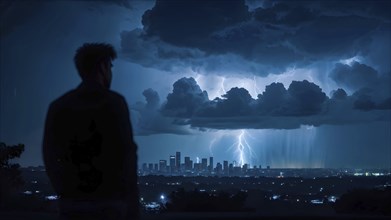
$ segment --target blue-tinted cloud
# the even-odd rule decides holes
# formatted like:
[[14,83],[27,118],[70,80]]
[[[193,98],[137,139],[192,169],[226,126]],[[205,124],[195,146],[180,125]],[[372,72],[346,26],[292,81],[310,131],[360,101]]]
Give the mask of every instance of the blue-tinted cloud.
[[261,114],[272,115],[282,115],[285,110],[288,106],[287,107],[288,99],[289,99],[288,92],[282,83],[273,83],[265,87],[265,91],[261,94],[258,95],[258,110]]
[[277,2],[271,6],[264,5],[264,7],[260,7],[254,10],[254,18],[259,21],[267,24],[276,25],[281,25],[291,27],[296,27],[304,23],[314,20],[319,14],[319,12],[312,9],[313,8],[308,8],[302,4],[293,5],[286,2]]
[[[246,6],[244,0],[230,0],[223,3],[217,0],[201,1],[194,0],[182,1],[165,1],[157,0],[153,9],[149,10],[144,13],[142,23],[143,23],[146,37],[158,37],[165,42],[181,47],[185,47],[200,48],[206,51],[212,51],[213,45],[209,45],[210,41],[210,34],[217,31],[249,19],[250,15]],[[217,50],[220,48],[213,48]]]
[[331,71],[330,76],[339,85],[346,87],[354,91],[364,88],[371,88],[375,87],[377,83],[381,81],[377,71],[371,67],[367,65],[354,61],[351,65],[339,63],[336,64],[334,69]]
[[288,101],[289,109],[288,111],[290,115],[295,115],[299,116],[306,115],[311,115],[315,114],[320,113],[322,109],[322,105],[326,99],[326,95],[317,84],[311,83],[306,80],[303,81],[294,81],[289,85],[288,91],[290,98]]
[[144,89],[143,93],[142,93],[146,100],[147,101],[146,108],[151,109],[155,109],[159,107],[160,102],[160,98],[158,93],[154,90],[150,88],[145,90]]
[[290,41],[298,50],[306,54],[307,58],[318,59],[329,59],[341,57],[351,57],[361,53],[362,51],[366,49],[366,45],[361,42],[367,34],[369,34],[379,26],[380,21],[368,18],[350,15],[348,16],[321,16],[319,17],[308,25],[303,25],[303,27],[299,28]]
[[347,94],[346,91],[340,88],[338,89],[337,90],[332,92],[332,99],[334,99],[343,100],[347,98]]
[[267,86],[266,87],[265,92],[258,96],[258,110],[261,115],[286,116],[300,116],[313,115],[318,113],[322,111],[322,106],[326,99],[327,98],[324,92],[322,92],[321,88],[315,84],[306,80],[302,81],[293,81],[289,87],[287,91],[282,83],[273,83]]
[[250,115],[254,113],[253,105],[254,101],[249,93],[246,89],[236,87],[229,90],[226,94],[222,95],[222,98],[217,98],[207,104],[200,107],[194,115],[194,116],[199,117],[197,116],[204,117],[236,117]]
[[146,103],[144,102],[139,102],[130,106],[131,112],[131,119],[134,130],[135,135],[143,136],[157,134],[165,133],[184,134],[189,134],[192,132],[183,126],[178,124],[175,119],[163,116],[160,111],[160,101],[159,94],[153,89],[150,88],[143,91]]
[[194,79],[195,78],[189,77],[191,78],[182,78],[177,81],[173,84],[173,89],[172,93],[168,94],[167,101],[163,104],[162,109],[163,114],[167,116],[183,118],[188,118],[192,116],[196,110],[204,104],[209,101],[207,92],[202,90]]
[[[384,61],[369,58],[376,56],[391,58],[387,52],[381,50],[371,51],[370,47],[381,42],[385,43],[389,40],[379,37],[389,32],[390,13],[383,9],[390,5],[388,1],[359,1],[346,1],[342,4],[334,2],[333,4],[322,1],[301,2],[297,1],[265,1],[257,8],[250,11],[244,1],[225,1],[223,5],[220,1],[158,1],[153,8],[144,13],[143,20],[144,29],[135,32],[130,30],[121,35],[123,52],[127,55],[129,60],[146,66],[168,70],[181,66],[207,70],[212,64],[218,62],[217,69],[226,70],[228,65],[232,67],[232,62],[242,65],[242,69],[238,73],[244,72],[264,76],[270,73],[281,73],[289,67],[302,66],[321,61],[330,62],[359,55],[369,59],[376,65]],[[141,51],[137,45],[144,45]],[[237,61],[230,58],[237,57]]]
[[[266,87],[264,92],[254,101],[245,88],[233,88],[220,98],[211,101],[193,79],[182,79],[175,83],[173,92],[169,94],[161,109],[162,115],[175,118],[177,124],[206,128],[232,129],[237,128],[296,128],[303,124],[317,125],[355,123],[374,120],[385,120],[384,112],[374,114],[374,110],[387,109],[389,96],[386,83],[388,73],[383,61],[390,56],[383,50],[371,51],[371,45],[388,41],[380,36],[389,32],[386,28],[390,21],[390,15],[383,10],[389,3],[380,0],[379,5],[369,1],[357,3],[346,1],[338,7],[323,1],[300,2],[296,1],[264,1],[255,8],[249,9],[244,1],[230,1],[223,3],[216,1],[197,2],[157,1],[154,7],[143,14],[143,28],[123,32],[121,36],[123,54],[131,61],[147,66],[177,72],[184,68],[188,68],[208,74],[219,72],[230,74],[250,73],[262,76],[272,73],[280,73],[288,67],[300,66],[304,68],[312,63],[322,62],[336,66],[330,72],[324,71],[341,89],[334,91],[329,99],[318,85],[307,81],[293,81],[287,89],[280,83],[274,83]],[[347,64],[338,63],[338,61],[357,56],[361,56],[361,61]],[[352,93],[366,87],[373,90],[362,90],[349,96],[345,91]],[[383,57],[377,60],[373,57]],[[183,87],[188,89],[178,90]]]
[[389,96],[384,96],[378,97],[378,91],[372,89],[366,88],[359,90],[352,95],[352,96],[354,100],[354,108],[357,109],[365,111],[380,109],[380,110],[391,109],[390,101],[391,99],[390,94],[384,94]]
[[[377,121],[383,121],[390,120],[389,110],[391,106],[390,98],[377,103],[368,95],[368,91],[363,90],[350,96],[341,88],[332,93],[332,98],[328,98],[319,86],[306,80],[302,81],[293,81],[287,89],[280,83],[273,83],[267,86],[264,93],[258,95],[258,99],[254,100],[245,88],[233,88],[219,98],[209,100],[206,92],[201,90],[194,78],[182,78],[174,83],[172,93],[168,94],[167,99],[162,105],[159,111],[154,110],[154,115],[160,117],[159,121],[164,120],[170,131],[161,128],[153,132],[160,133],[184,132],[179,129],[182,125],[185,131],[190,133],[189,126],[203,130],[208,128],[217,129],[294,129],[304,125],[319,126],[325,124],[350,124]],[[145,109],[139,109],[140,113],[145,115],[147,122],[149,116],[144,113]],[[149,123],[149,130],[154,130],[153,126]],[[171,122],[173,126],[168,126],[166,122]]]

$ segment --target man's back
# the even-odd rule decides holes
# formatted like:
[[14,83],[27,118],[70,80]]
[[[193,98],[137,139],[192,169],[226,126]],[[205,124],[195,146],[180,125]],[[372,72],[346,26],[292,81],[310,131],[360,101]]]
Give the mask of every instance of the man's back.
[[129,209],[138,210],[137,167],[137,160],[136,153],[137,147],[133,141],[128,109],[124,98],[94,82],[83,82],[78,88],[69,92],[53,102],[50,107],[47,115],[43,148],[44,160],[47,172],[54,188],[63,200],[81,199],[95,201],[124,201],[128,203]]

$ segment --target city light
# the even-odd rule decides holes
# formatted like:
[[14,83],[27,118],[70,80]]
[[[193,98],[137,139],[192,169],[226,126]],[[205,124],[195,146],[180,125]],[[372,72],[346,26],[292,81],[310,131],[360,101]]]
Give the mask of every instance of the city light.
[[30,191],[24,191],[23,194],[27,195],[31,195],[33,193]]
[[56,195],[48,195],[50,196],[46,196],[45,199],[51,201],[59,199],[58,198],[58,196]]
[[315,204],[323,204],[323,200],[315,199],[310,201],[312,202],[310,203]]
[[330,196],[329,198],[328,196],[328,201],[331,202],[335,203],[337,199],[337,197],[335,196]]
[[160,209],[160,204],[159,204],[155,202],[150,202],[152,203],[147,203],[145,206],[146,210],[151,211],[156,211]]

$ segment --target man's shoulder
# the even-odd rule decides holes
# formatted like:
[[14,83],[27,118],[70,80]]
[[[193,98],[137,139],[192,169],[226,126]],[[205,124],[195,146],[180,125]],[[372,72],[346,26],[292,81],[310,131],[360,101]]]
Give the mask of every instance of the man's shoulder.
[[[72,106],[75,104],[75,100],[79,99],[79,96],[81,92],[77,88],[67,92],[51,102],[49,108],[52,110],[58,109],[62,109],[63,107],[67,107]],[[107,90],[100,94],[99,102],[107,103],[111,106],[127,106],[127,104],[125,98],[120,94],[114,91],[110,90]]]
[[110,98],[116,101],[121,102],[125,102],[125,99],[123,95],[122,95],[117,92],[111,90],[107,90],[107,91],[109,98]]
[[126,100],[123,95],[120,94],[116,92],[111,90],[107,90],[107,100],[109,105],[115,107],[113,108],[118,108],[123,109],[127,107],[127,103]]
[[73,89],[69,91],[52,101],[49,106],[50,109],[57,108],[63,105],[67,102],[73,97],[75,96],[77,92],[76,89]]

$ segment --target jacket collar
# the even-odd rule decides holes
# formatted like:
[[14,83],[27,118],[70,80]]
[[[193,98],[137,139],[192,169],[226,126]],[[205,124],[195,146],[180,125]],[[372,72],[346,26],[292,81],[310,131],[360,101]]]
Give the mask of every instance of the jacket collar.
[[85,80],[81,82],[77,88],[79,89],[86,90],[108,90],[105,88],[100,84],[94,81],[90,80]]

